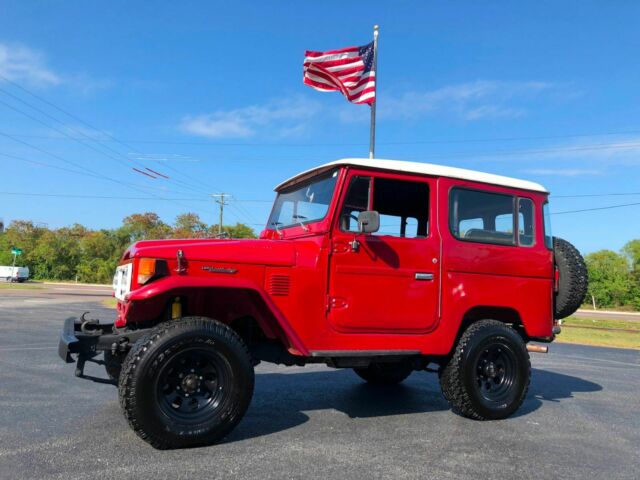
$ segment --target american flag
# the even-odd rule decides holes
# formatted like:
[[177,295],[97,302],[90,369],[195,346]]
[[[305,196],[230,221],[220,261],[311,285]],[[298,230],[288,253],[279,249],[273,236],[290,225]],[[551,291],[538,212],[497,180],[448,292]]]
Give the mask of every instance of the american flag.
[[340,91],[350,102],[360,104],[372,104],[375,100],[376,90],[374,64],[374,41],[364,46],[358,47],[351,47],[323,52],[311,51],[305,51],[304,68],[304,83],[319,91]]

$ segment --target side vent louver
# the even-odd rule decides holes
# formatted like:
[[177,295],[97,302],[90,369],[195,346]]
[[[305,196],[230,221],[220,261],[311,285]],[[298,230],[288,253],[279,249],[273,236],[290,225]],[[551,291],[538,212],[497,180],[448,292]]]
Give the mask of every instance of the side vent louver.
[[270,275],[268,282],[268,290],[271,295],[276,296],[285,296],[289,295],[290,289],[290,276],[286,275]]

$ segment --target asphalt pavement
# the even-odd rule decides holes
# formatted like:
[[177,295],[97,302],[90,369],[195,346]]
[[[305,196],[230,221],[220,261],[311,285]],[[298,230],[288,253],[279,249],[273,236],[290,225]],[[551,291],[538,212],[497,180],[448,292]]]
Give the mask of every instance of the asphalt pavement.
[[[405,478],[435,479],[588,478],[637,479],[640,475],[640,351],[553,344],[548,355],[532,354],[532,383],[526,402],[514,417],[498,422],[475,422],[453,414],[441,394],[435,374],[416,372],[402,385],[391,388],[375,388],[365,384],[349,370],[336,370],[317,365],[300,368],[259,364],[253,402],[241,424],[220,444],[205,448],[157,452],[132,433],[121,413],[115,387],[74,378],[72,365],[64,364],[57,356],[58,333],[65,318],[89,310],[96,316],[110,321],[115,314],[98,303],[108,295],[107,289],[94,292],[36,290],[0,291],[0,479],[193,479],[240,478],[263,479],[306,478],[338,479]],[[100,367],[92,366],[89,373],[102,374]]]

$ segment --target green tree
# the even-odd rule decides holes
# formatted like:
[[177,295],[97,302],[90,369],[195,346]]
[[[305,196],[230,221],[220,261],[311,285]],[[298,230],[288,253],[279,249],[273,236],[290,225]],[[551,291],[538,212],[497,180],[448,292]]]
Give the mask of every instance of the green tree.
[[631,287],[629,303],[636,309],[640,309],[640,239],[634,239],[625,244],[622,250],[629,262],[631,267]]
[[589,254],[584,258],[587,265],[589,281],[588,295],[595,297],[596,304],[601,307],[625,305],[630,296],[632,284],[628,263],[626,258],[622,255],[610,250],[602,250]]
[[[237,223],[234,225],[227,225],[223,227],[223,231],[226,232],[229,237],[238,239],[247,238],[257,238],[255,233],[253,229],[247,225],[242,223]],[[211,227],[213,231],[217,233],[217,226],[215,225]]]
[[198,214],[193,213],[186,213],[177,216],[172,236],[174,238],[204,238],[208,236],[209,230],[206,223],[202,222]]
[[146,212],[141,214],[132,214],[124,219],[122,229],[128,234],[130,242],[146,239],[158,239],[167,238],[171,236],[172,231],[171,227],[163,222],[156,213],[150,212]]
[[79,241],[79,236],[83,230],[80,226],[75,226],[70,228],[64,228],[57,230],[47,230],[39,237],[35,247],[29,253],[31,275],[35,278],[63,280],[68,279],[74,279],[80,258]]

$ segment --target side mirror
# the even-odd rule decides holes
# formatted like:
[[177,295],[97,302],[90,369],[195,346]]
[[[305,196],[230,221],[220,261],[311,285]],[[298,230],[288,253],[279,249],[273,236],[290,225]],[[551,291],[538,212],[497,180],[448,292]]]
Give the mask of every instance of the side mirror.
[[379,229],[379,213],[376,211],[361,211],[358,216],[358,224],[359,232],[364,234],[377,232]]

